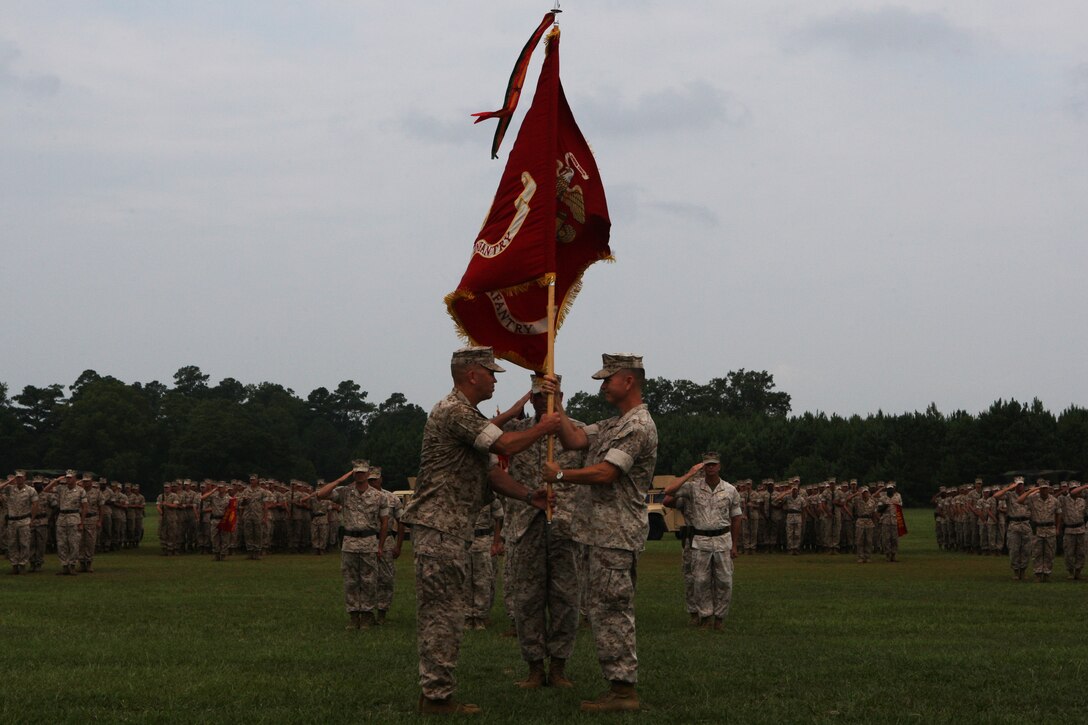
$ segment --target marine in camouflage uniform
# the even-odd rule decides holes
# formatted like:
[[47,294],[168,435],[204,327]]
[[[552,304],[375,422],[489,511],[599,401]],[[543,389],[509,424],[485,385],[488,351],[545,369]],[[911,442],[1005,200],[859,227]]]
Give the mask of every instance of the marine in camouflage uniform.
[[786,548],[791,555],[799,555],[803,529],[803,522],[806,505],[805,497],[800,492],[799,484],[793,481],[799,480],[794,478],[790,489],[776,496],[775,501],[779,502],[784,513],[786,528]]
[[751,492],[748,497],[747,508],[748,525],[747,538],[743,543],[746,550],[750,553],[756,553],[765,537],[765,525],[768,515],[768,507],[770,495],[770,488],[773,484],[773,479],[763,479],[759,488]]
[[328,545],[329,536],[328,529],[329,524],[328,517],[329,502],[312,497],[309,501],[311,507],[310,512],[310,535],[311,547],[316,555],[323,555]]
[[[333,482],[327,484],[316,492],[317,498],[331,500],[341,505],[344,534],[341,549],[341,571],[344,581],[345,608],[349,616],[348,629],[363,629],[374,625],[378,602],[378,561],[384,549],[390,511],[387,501],[380,492],[368,485],[367,478],[370,466],[366,460],[353,461],[351,471]],[[349,478],[353,479],[349,484],[339,485]]]
[[383,496],[389,509],[389,536],[396,536],[394,543],[384,547],[378,563],[378,597],[377,624],[383,624],[391,607],[394,595],[396,566],[404,536],[404,530],[400,522],[403,509],[401,499],[395,493],[384,489],[381,468],[372,466],[368,475],[368,483]]
[[559,437],[567,450],[586,450],[585,467],[564,471],[553,463],[545,464],[545,480],[585,484],[579,490],[571,525],[574,539],[589,546],[589,615],[601,672],[610,684],[609,690],[595,701],[582,701],[581,710],[591,712],[628,711],[640,708],[636,687],[638,676],[634,602],[638,556],[644,547],[648,532],[646,495],[652,483],[657,456],[658,430],[641,396],[645,373],[641,356],[623,353],[602,355],[603,368],[592,376],[600,381],[605,400],[619,411],[620,415],[580,428],[564,415]]
[[25,471],[16,471],[14,482],[5,483],[5,505],[3,512],[6,523],[7,554],[12,566],[12,574],[19,575],[30,565],[32,528],[32,517],[37,513],[39,495],[33,486],[27,484]]
[[1050,483],[1045,479],[1039,479],[1035,488],[1027,494],[1025,501],[1029,509],[1034,532],[1032,551],[1034,562],[1034,572],[1037,582],[1047,582],[1052,571],[1056,541],[1056,531],[1059,515],[1059,500],[1050,493]]
[[80,571],[94,573],[93,562],[104,515],[104,505],[105,495],[97,483],[89,475],[85,475],[83,483],[87,494],[88,508],[82,532],[80,555]]
[[314,499],[305,492],[296,487],[292,494],[292,501],[290,525],[290,539],[289,546],[291,550],[300,553],[305,551],[307,540],[312,544],[311,526],[312,516],[311,506]]
[[[62,569],[58,574],[75,575],[75,568],[80,558],[83,527],[88,513],[88,499],[87,492],[77,484],[74,471],[69,470],[65,478],[65,484],[57,489],[58,516],[57,521],[57,553]],[[93,526],[97,525],[93,519],[88,524]],[[58,482],[54,481],[51,486]]]
[[251,474],[249,484],[242,492],[238,498],[239,502],[239,512],[245,545],[249,559],[254,560],[261,558],[264,539],[264,527],[269,519],[269,510],[274,502],[272,494],[260,485],[260,480],[258,474]]
[[[512,608],[522,659],[530,666],[527,677],[514,683],[525,689],[534,689],[546,685],[557,687],[572,687],[573,683],[566,674],[566,662],[572,655],[578,626],[580,584],[577,559],[579,547],[572,538],[571,527],[576,491],[574,484],[553,484],[555,496],[550,525],[544,511],[517,500],[507,500],[503,531],[506,543],[512,546],[506,553],[510,565],[509,578],[503,583],[513,599]],[[535,489],[543,485],[541,474],[547,455],[547,442],[542,439],[510,459],[508,472],[511,477],[529,488]],[[543,378],[532,375],[529,399],[535,415],[507,422],[504,431],[523,431],[535,424],[547,411],[547,398],[543,391]],[[578,468],[584,463],[582,451],[565,450],[557,440],[552,455],[561,468]],[[550,661],[545,673],[545,658]]]
[[[739,494],[733,486],[719,478],[720,458],[716,452],[703,453],[702,461],[667,487],[665,493],[689,501],[686,508],[690,513],[689,521],[693,529],[692,549],[695,584],[694,597],[702,628],[721,629],[731,604],[733,577],[733,561],[738,551],[732,532],[742,516],[743,508]],[[697,478],[692,478],[700,471],[704,474]]]
[[1031,512],[1022,498],[1026,498],[1027,493],[1024,489],[1024,478],[1017,476],[1013,483],[997,492],[995,496],[1005,499],[1007,507],[1007,543],[1011,567],[1014,579],[1021,580],[1028,565],[1032,531],[1030,522]]
[[1076,482],[1072,482],[1069,493],[1062,499],[1061,514],[1062,518],[1064,559],[1068,574],[1067,578],[1080,579],[1086,556],[1086,512],[1088,486],[1081,486]]
[[39,495],[37,511],[32,520],[32,538],[30,560],[31,572],[39,571],[43,568],[50,532],[50,524],[56,504],[56,496],[51,492],[45,490],[43,480],[36,478],[34,483]]
[[693,535],[689,521],[688,506],[691,500],[686,498],[678,499],[673,496],[665,496],[663,500],[664,505],[675,508],[684,517],[684,524],[679,531],[682,546],[681,569],[684,585],[684,592],[685,610],[689,618],[689,624],[700,625],[700,619],[694,597],[694,574],[692,565],[693,553],[691,546]]
[[478,511],[474,524],[473,539],[466,557],[466,587],[465,600],[467,604],[466,619],[466,626],[471,629],[482,630],[486,628],[493,603],[495,575],[492,558],[502,552],[501,528],[504,516],[503,507],[498,500],[494,499]]
[[227,493],[228,485],[221,482],[212,487],[202,495],[202,510],[206,512],[208,529],[206,536],[215,561],[223,561],[229,555],[230,531],[224,531],[219,527],[230,504],[231,497]]
[[858,563],[869,563],[873,552],[875,526],[875,518],[877,502],[866,486],[850,494],[846,501],[846,505],[852,508],[855,531],[856,552],[858,559]]
[[895,491],[894,482],[889,481],[884,490],[877,498],[877,509],[879,516],[882,550],[888,562],[897,562],[899,536],[897,510],[903,504],[900,495]]
[[491,347],[469,347],[455,351],[450,361],[454,389],[433,407],[424,426],[420,465],[415,494],[402,515],[402,521],[412,526],[417,612],[417,644],[421,693],[418,710],[423,714],[477,713],[481,710],[475,705],[457,703],[453,698],[456,687],[454,672],[458,659],[467,609],[465,600],[466,554],[473,537],[474,516],[492,499],[492,488],[508,496],[531,499],[543,506],[543,497],[518,484],[496,465],[492,466],[492,453],[507,455],[518,453],[558,426],[558,415],[545,416],[540,423],[524,432],[506,432],[479,412],[476,406],[493,395],[496,373],[504,370],[495,363]]

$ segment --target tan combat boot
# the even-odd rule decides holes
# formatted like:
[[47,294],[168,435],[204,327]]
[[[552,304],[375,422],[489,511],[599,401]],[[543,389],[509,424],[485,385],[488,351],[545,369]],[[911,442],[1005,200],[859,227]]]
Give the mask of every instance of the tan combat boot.
[[386,610],[379,609],[377,612],[377,616],[376,623],[379,625],[384,625],[386,618]]
[[368,629],[375,625],[375,617],[374,612],[364,612],[360,614],[360,629]]
[[542,687],[546,684],[544,665],[543,661],[529,662],[529,671],[527,677],[523,679],[515,681],[516,686],[523,689],[538,689]]
[[713,624],[713,617],[705,617],[700,619],[700,623],[698,628],[701,630],[708,630],[712,628]]
[[601,713],[608,712],[623,712],[638,711],[640,707],[638,696],[633,684],[615,681],[611,685],[609,690],[596,700],[592,701],[582,701],[580,707],[581,712]]
[[418,712],[422,715],[475,715],[481,712],[480,707],[474,704],[466,703],[458,703],[452,697],[444,699],[429,699],[421,694],[418,704]]
[[715,617],[713,624],[713,629],[719,631],[723,629],[723,618],[719,617]]
[[350,612],[350,621],[346,628],[348,630],[356,630],[360,628],[361,620],[361,614],[357,612]]
[[554,657],[550,660],[547,680],[548,684],[553,687],[564,688],[572,688],[574,685],[573,681],[568,678],[565,673],[565,664],[566,660]]
[[697,612],[691,612],[689,618],[689,625],[694,626],[698,626],[700,623],[700,618]]

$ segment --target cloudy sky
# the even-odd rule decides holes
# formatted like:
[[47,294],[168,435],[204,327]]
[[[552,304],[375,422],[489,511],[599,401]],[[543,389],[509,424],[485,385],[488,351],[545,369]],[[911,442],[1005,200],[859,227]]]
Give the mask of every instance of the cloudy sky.
[[[557,361],[571,389],[588,389],[602,351],[641,351],[651,374],[704,382],[735,368],[768,369],[799,410],[851,413],[939,408],[978,411],[999,397],[1040,398],[1052,409],[1088,404],[1088,282],[1088,5],[1075,1],[850,2],[563,1],[563,80],[573,111],[595,152],[609,197],[616,264],[594,266],[558,340]],[[0,10],[0,251],[3,261],[0,378],[15,393],[27,384],[71,383],[86,367],[131,381],[169,380],[178,366],[196,364],[213,377],[284,383],[301,394],[353,378],[379,402],[396,390],[427,408],[448,389],[448,356],[459,343],[441,300],[459,281],[535,82],[542,52],[535,55],[526,95],[498,162],[488,158],[493,124],[472,125],[469,113],[498,108],[514,58],[549,4],[522,0],[439,2],[7,1]],[[500,383],[496,403],[510,403],[526,386],[518,372]]]

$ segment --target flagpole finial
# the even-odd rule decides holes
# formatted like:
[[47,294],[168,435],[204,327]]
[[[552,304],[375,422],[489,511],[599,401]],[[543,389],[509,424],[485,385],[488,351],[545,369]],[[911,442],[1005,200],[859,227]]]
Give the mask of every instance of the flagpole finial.
[[559,0],[555,0],[554,5],[554,6],[551,11],[552,13],[556,13],[557,14],[562,12]]

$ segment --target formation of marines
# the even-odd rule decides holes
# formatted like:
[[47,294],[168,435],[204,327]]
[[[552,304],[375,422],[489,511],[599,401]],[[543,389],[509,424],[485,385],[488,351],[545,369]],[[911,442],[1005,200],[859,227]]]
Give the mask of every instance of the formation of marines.
[[137,486],[130,483],[110,482],[86,473],[80,478],[75,470],[68,470],[65,475],[51,479],[38,475],[29,480],[26,471],[18,470],[0,485],[0,541],[12,567],[11,575],[42,572],[47,552],[55,552],[60,560],[62,575],[75,575],[77,570],[92,574],[95,554],[138,547],[142,540],[146,501]]
[[[800,476],[778,482],[766,477],[757,486],[752,479],[739,480],[735,485],[740,501],[741,512],[736,525],[730,532],[738,555],[776,552],[799,555],[805,552],[826,554],[855,553],[859,563],[868,563],[875,552],[882,553],[889,562],[897,561],[902,500],[895,481],[880,481],[860,485],[855,478],[841,484],[834,478],[815,484],[802,486]],[[692,526],[685,526],[680,533],[687,551],[694,533]],[[699,465],[675,480],[700,479]],[[666,504],[678,508],[687,522],[688,516],[677,502],[667,499]]]
[[341,540],[341,507],[338,503],[319,499],[314,492],[326,484],[320,478],[315,486],[300,480],[284,482],[251,474],[247,483],[239,480],[195,482],[187,479],[165,483],[155,503],[160,516],[159,539],[162,555],[211,554],[217,562],[243,550],[249,559],[261,559],[268,553],[309,553],[320,555],[338,546]]
[[1061,481],[1056,490],[1048,479],[1039,478],[1033,488],[1027,488],[1023,476],[1017,476],[1006,486],[986,486],[980,477],[973,483],[955,487],[942,487],[933,498],[935,523],[938,544],[942,550],[997,556],[1008,553],[1013,580],[1023,581],[1030,562],[1036,583],[1049,582],[1056,554],[1063,553],[1068,580],[1080,580],[1085,560],[1086,530],[1085,526],[1088,486],[1076,481]]

